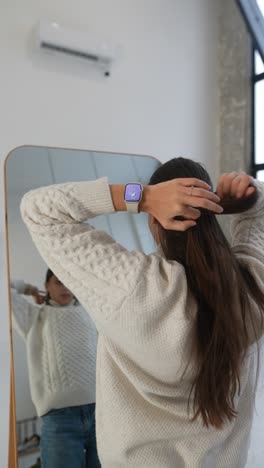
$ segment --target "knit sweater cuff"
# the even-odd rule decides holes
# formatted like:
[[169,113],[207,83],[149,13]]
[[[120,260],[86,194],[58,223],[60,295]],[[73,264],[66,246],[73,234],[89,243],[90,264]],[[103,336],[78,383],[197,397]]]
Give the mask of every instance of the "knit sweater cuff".
[[79,209],[83,216],[87,219],[96,216],[106,214],[111,214],[115,212],[115,210],[112,199],[107,177],[102,178],[94,181],[84,182],[80,182],[74,185],[74,196],[79,204]]
[[10,286],[11,288],[16,290],[19,294],[24,294],[25,290],[27,286],[23,280],[11,280],[10,282]]

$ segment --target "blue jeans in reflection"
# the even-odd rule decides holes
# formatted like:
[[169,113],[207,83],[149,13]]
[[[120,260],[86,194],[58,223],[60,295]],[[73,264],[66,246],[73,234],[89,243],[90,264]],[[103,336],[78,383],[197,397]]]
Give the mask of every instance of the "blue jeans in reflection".
[[101,466],[97,455],[95,429],[95,404],[78,406],[60,409],[51,411],[46,415],[42,417],[42,424],[40,448],[41,450],[41,468],[98,468]]

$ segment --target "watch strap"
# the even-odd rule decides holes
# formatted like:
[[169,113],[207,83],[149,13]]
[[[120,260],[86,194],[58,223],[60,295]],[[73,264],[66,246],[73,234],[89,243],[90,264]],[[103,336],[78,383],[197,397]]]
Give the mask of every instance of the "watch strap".
[[127,211],[131,213],[139,213],[139,203],[141,202],[129,202],[125,201]]

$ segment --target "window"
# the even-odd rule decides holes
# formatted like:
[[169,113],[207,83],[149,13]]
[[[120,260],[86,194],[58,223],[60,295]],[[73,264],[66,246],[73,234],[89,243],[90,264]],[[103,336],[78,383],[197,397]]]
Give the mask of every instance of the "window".
[[[254,55],[253,76],[253,116],[252,114],[253,122],[253,140],[252,163],[252,175],[263,181],[264,181],[264,64],[260,54],[256,51]],[[264,0],[257,0],[257,2],[264,17]]]

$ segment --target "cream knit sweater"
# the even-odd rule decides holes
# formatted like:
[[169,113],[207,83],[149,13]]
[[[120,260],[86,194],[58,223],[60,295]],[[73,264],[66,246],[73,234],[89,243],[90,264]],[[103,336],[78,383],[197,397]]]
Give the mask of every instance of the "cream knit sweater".
[[[70,183],[38,189],[27,194],[21,204],[22,216],[39,251],[47,264],[90,312],[99,331],[97,366],[97,440],[100,459],[104,468],[210,468],[219,467],[232,468],[245,466],[254,404],[254,382],[255,356],[254,347],[248,354],[241,377],[241,394],[236,400],[237,418],[220,430],[212,428],[206,429],[200,419],[192,423],[187,415],[187,402],[195,368],[192,363],[182,377],[189,359],[193,334],[196,305],[188,291],[184,268],[175,261],[167,261],[159,254],[145,255],[139,252],[129,252],[105,233],[96,230],[84,222],[94,216],[113,213],[114,209],[106,178],[91,182]],[[264,281],[264,257],[263,250],[264,232],[263,201],[264,195],[263,184],[257,183],[260,196],[257,205],[245,215],[234,217],[233,226],[234,243],[237,252],[251,268],[262,286]]]
[[60,306],[52,300],[50,305],[44,305],[40,306],[30,303],[23,295],[26,286],[23,281],[11,281],[12,316],[12,326],[24,340],[26,345],[31,397],[36,409],[38,416],[43,416],[51,410],[94,403],[95,397],[97,331],[94,324],[89,315],[82,306],[71,304],[67,306]]

